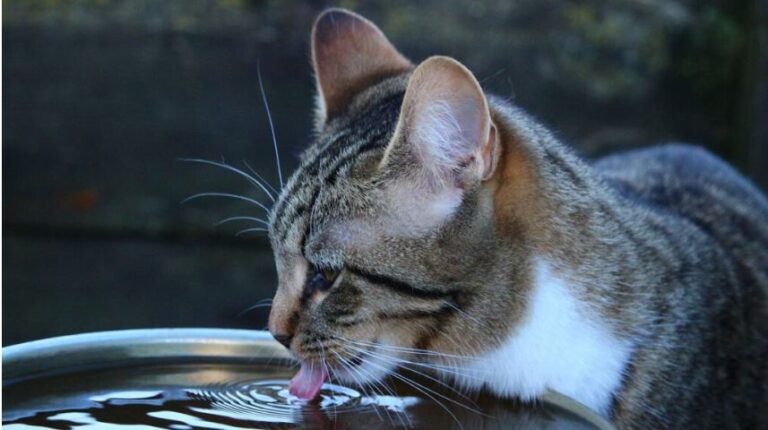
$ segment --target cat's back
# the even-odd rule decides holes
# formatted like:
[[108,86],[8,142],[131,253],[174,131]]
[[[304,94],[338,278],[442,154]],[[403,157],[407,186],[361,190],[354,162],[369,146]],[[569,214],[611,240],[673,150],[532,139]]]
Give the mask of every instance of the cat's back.
[[[712,427],[716,423],[717,428],[763,428],[768,422],[768,412],[764,407],[768,399],[768,369],[763,358],[768,350],[768,203],[764,195],[744,177],[725,162],[703,149],[695,146],[675,144],[631,151],[603,158],[594,163],[594,167],[617,193],[618,201],[627,216],[646,213],[665,227],[659,231],[648,230],[647,234],[658,244],[667,244],[684,259],[698,262],[687,267],[686,275],[660,282],[658,294],[677,288],[686,293],[665,305],[679,308],[676,314],[696,315],[696,328],[671,330],[672,343],[653,341],[650,348],[656,351],[664,349],[671,362],[695,366],[698,381],[672,372],[665,377],[665,382],[687,386],[685,391],[657,390],[643,393],[641,397],[655,397],[659,403],[686,404],[689,411],[679,419],[688,428]],[[655,358],[646,362],[652,374],[663,365]],[[701,405],[727,403],[728,407],[709,410]],[[639,215],[637,226],[647,225]],[[640,418],[630,416],[627,422],[634,422]],[[677,317],[673,317],[671,326],[676,326]],[[717,257],[698,259],[707,255]]]
[[768,201],[758,189],[727,163],[700,147],[681,144],[669,144],[612,155],[597,160],[594,166],[610,184],[614,185],[626,198],[637,204],[646,205],[670,216],[680,216],[690,221],[711,237],[741,265],[748,266],[764,288],[768,288],[768,215]]

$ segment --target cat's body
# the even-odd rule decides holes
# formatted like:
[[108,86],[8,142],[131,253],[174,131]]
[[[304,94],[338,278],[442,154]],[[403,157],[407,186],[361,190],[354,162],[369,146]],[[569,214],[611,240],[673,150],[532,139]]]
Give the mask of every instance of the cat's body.
[[[576,157],[530,119],[500,102],[497,109],[509,112],[497,121],[513,130],[531,129],[540,139],[517,139],[542,164],[538,171],[548,171],[549,190],[540,194],[548,203],[546,223],[552,228],[540,248],[554,247],[554,252],[540,251],[533,302],[543,304],[532,307],[530,323],[511,335],[493,359],[498,365],[485,368],[489,387],[497,386],[497,392],[529,397],[547,388],[563,392],[608,415],[622,428],[764,428],[766,423],[768,367],[768,201],[731,167],[700,148],[684,145],[667,145],[605,157],[590,166]],[[509,374],[500,378],[499,369],[507,369]]]
[[[633,267],[638,276],[645,276],[648,296],[620,305],[620,310],[637,309],[637,325],[648,331],[642,346],[633,355],[627,374],[626,385],[618,392],[613,413],[620,424],[644,428],[669,426],[681,428],[765,428],[768,424],[768,304],[768,204],[763,196],[741,176],[722,161],[696,147],[673,145],[608,157],[597,163],[596,168],[621,195],[618,205],[640,237],[638,248],[644,252],[641,265]],[[645,223],[637,222],[635,206],[653,212]],[[631,286],[612,286],[616,291],[628,294],[637,293],[639,281]],[[644,402],[649,410],[641,419],[631,408]]]
[[444,377],[459,385],[488,388],[499,395],[533,399],[552,389],[572,397],[625,428],[765,428],[768,339],[768,202],[745,180],[717,158],[691,146],[668,146],[608,157],[590,166],[575,156],[539,124],[505,101],[484,95],[469,71],[453,60],[433,57],[414,69],[367,20],[337,9],[320,17],[313,34],[313,55],[320,93],[317,140],[303,155],[301,166],[288,181],[270,217],[270,235],[281,280],[270,318],[270,330],[306,364],[297,380],[298,391],[312,393],[327,376],[324,365],[340,380],[376,382],[407,359],[434,362]]

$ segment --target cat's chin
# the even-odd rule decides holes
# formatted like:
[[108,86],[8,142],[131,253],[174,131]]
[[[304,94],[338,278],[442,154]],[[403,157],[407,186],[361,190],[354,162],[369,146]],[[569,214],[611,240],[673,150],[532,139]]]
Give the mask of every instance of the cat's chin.
[[362,386],[367,384],[379,382],[389,375],[394,372],[398,365],[399,358],[380,348],[374,347],[370,354],[367,354],[355,363],[331,368],[331,372],[332,378],[343,384]]

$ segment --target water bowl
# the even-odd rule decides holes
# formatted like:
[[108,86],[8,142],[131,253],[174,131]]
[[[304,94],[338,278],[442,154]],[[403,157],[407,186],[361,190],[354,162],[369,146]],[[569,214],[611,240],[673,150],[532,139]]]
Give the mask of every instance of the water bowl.
[[297,370],[286,350],[266,332],[256,331],[211,329],[151,329],[93,333],[61,337],[20,344],[3,348],[3,428],[7,430],[38,429],[114,429],[137,430],[164,429],[184,430],[199,429],[233,430],[248,429],[450,429],[612,429],[607,422],[574,401],[555,393],[549,394],[534,406],[481,394],[466,395],[456,392],[428,376],[408,375],[414,380],[407,385],[395,377],[387,381],[387,388],[373,387],[363,388],[326,383],[317,399],[308,403],[288,394],[287,383]]

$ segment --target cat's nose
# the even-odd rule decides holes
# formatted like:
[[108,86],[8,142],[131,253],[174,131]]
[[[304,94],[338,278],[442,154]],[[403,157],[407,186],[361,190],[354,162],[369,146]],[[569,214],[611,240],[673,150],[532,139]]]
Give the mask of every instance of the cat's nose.
[[293,336],[284,334],[273,334],[273,336],[276,340],[287,348],[290,349],[290,345],[291,341],[293,338]]
[[280,286],[273,300],[268,323],[269,331],[275,339],[290,350],[290,343],[297,331],[297,325],[300,318],[300,298],[285,286]]

